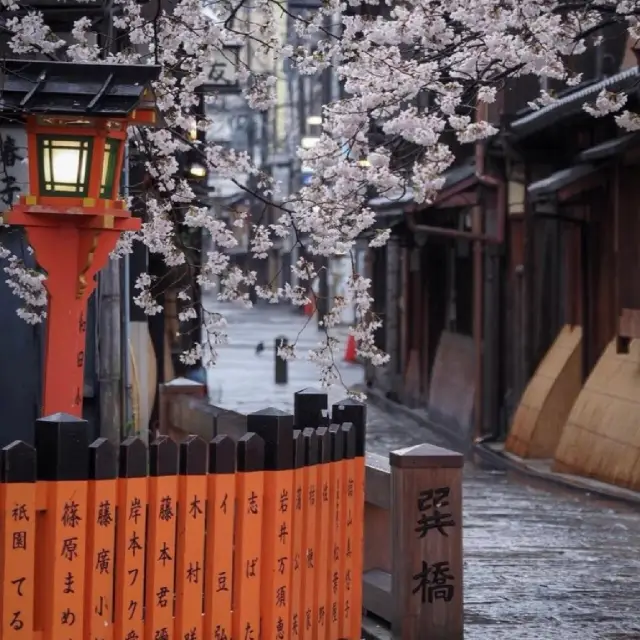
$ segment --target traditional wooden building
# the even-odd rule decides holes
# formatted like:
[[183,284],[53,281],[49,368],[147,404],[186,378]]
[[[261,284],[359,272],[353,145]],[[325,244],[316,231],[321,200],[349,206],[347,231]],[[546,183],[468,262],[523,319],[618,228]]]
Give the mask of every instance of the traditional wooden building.
[[616,273],[635,268],[623,247],[637,245],[628,217],[621,228],[614,226],[625,214],[614,216],[610,207],[622,198],[633,202],[626,188],[637,137],[623,134],[611,117],[596,119],[584,112],[584,103],[594,100],[602,89],[630,91],[630,107],[635,105],[636,60],[621,30],[615,29],[606,35],[603,45],[575,63],[585,80],[580,87],[561,93],[552,105],[535,111],[526,105],[540,93],[540,82],[532,77],[508,84],[487,116],[502,127],[500,135],[459,158],[436,202],[428,208],[418,207],[407,197],[405,202],[373,201],[380,223],[394,228],[391,244],[372,253],[370,262],[376,296],[382,294],[376,308],[386,321],[379,343],[391,354],[391,363],[382,371],[368,371],[369,383],[392,398],[424,410],[430,419],[446,425],[462,436],[504,436],[523,405],[534,372],[558,337],[567,336],[568,344],[584,331],[585,340],[580,339],[579,382],[575,394],[614,336],[619,335],[618,349],[624,348],[633,331],[635,314],[620,309],[635,309],[634,293],[617,284]]
[[511,178],[519,181],[526,196],[514,261],[524,266],[518,282],[511,283],[519,320],[512,325],[513,373],[524,390],[510,427],[505,449],[514,455],[544,459],[556,470],[586,475],[625,486],[640,488],[640,469],[636,468],[640,446],[636,420],[640,387],[638,342],[640,297],[638,247],[640,243],[640,188],[637,181],[640,159],[640,136],[620,130],[612,116],[595,119],[584,113],[583,104],[594,100],[601,90],[628,92],[627,108],[636,112],[640,105],[638,90],[640,77],[634,56],[627,50],[619,73],[571,92],[547,108],[512,121],[505,139],[513,160]]

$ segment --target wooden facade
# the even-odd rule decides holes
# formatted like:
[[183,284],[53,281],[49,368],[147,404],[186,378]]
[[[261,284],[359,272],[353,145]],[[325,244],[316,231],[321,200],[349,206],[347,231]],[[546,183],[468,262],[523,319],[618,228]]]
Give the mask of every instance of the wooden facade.
[[[431,207],[419,209],[409,201],[394,218],[398,249],[386,248],[386,274],[390,270],[389,257],[397,253],[397,290],[390,289],[387,276],[383,315],[399,318],[384,330],[384,342],[392,360],[386,371],[370,377],[370,383],[400,402],[426,410],[430,418],[468,437],[505,437],[527,385],[564,327],[580,327],[580,376],[583,384],[613,339],[619,353],[629,349],[629,341],[640,337],[640,260],[637,248],[640,244],[640,186],[635,178],[640,160],[640,136],[626,133],[616,125],[613,116],[594,118],[583,111],[584,103],[594,100],[602,89],[629,93],[628,109],[637,108],[638,67],[622,36],[605,41],[606,69],[599,58],[583,60],[585,84],[559,95],[556,102],[537,111],[524,107],[541,89],[528,78],[506,88],[496,106],[501,122],[501,134],[476,149],[472,157],[460,157],[437,201]],[[372,272],[375,288],[379,291],[381,275]],[[468,176],[460,177],[463,167],[471,168]]]

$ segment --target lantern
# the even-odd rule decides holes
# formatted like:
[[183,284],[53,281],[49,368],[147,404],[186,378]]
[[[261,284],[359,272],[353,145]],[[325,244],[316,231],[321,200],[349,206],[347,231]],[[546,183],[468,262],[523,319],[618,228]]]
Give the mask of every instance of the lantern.
[[118,198],[128,121],[121,119],[80,118],[57,116],[32,116],[27,119],[29,158],[36,158],[38,162],[30,163],[30,184],[35,186],[30,189],[38,195],[41,201],[54,205],[83,203],[75,200],[88,198],[111,200]]
[[[24,117],[27,131],[30,193],[25,196],[23,204],[53,211],[95,214],[99,212],[108,214],[110,209],[123,211],[123,203],[119,202],[120,184],[128,126],[132,124],[155,124],[156,112],[149,83],[159,75],[159,68],[145,65],[112,65],[8,60],[5,66],[6,74],[0,93],[0,110],[5,111],[18,110],[30,114]],[[127,217],[121,213],[114,213],[120,217]]]
[[128,125],[155,124],[156,114],[150,83],[159,76],[159,67],[136,65],[88,64],[37,61],[9,60],[3,64],[4,79],[0,86],[0,110],[4,115],[24,120],[27,132],[29,193],[22,196],[5,217],[7,224],[24,226],[38,263],[47,274],[48,307],[43,414],[62,412],[81,417],[87,298],[95,286],[95,275],[106,263],[122,232],[140,229],[140,220],[133,218],[120,197],[120,184]]

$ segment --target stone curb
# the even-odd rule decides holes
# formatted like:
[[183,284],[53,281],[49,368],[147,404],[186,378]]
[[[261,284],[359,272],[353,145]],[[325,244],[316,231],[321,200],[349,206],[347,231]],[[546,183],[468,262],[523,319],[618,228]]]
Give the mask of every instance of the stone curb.
[[556,486],[579,492],[589,497],[604,499],[635,506],[640,505],[640,495],[630,491],[623,495],[617,487],[608,488],[604,487],[600,488],[577,478],[568,478],[558,473],[540,471],[532,468],[525,464],[512,459],[502,453],[491,449],[484,443],[474,443],[472,451],[485,463],[498,470],[515,472],[527,477],[539,480],[549,485]]
[[471,449],[471,443],[466,442],[451,431],[451,429],[445,426],[424,418],[412,409],[401,404],[391,401],[375,389],[367,388],[363,385],[357,385],[352,388],[356,391],[366,394],[367,400],[386,413],[390,414],[399,413],[416,423],[420,427],[428,431],[432,431],[436,435],[447,441],[448,445],[453,449],[459,452],[465,452],[470,453]]

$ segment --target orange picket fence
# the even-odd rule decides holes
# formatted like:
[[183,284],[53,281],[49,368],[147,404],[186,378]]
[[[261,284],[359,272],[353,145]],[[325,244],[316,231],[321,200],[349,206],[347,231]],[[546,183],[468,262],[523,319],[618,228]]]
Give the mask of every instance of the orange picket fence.
[[332,425],[294,429],[292,417],[273,409],[248,416],[248,433],[236,442],[221,434],[208,443],[193,435],[178,445],[164,435],[147,447],[142,440],[131,436],[116,449],[104,438],[89,444],[87,422],[61,413],[36,421],[36,448],[18,440],[2,449],[0,472],[0,566],[1,640],[228,640],[289,639],[328,640],[361,639],[364,496],[364,429],[362,404],[348,401],[334,406]]

